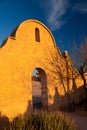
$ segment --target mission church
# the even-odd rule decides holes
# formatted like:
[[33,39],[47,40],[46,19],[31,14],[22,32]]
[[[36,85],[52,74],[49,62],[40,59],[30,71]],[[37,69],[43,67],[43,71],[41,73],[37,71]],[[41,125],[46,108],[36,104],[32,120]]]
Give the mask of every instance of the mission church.
[[61,53],[58,47],[57,47],[53,36],[49,29],[42,23],[40,21],[34,20],[26,20],[16,27],[9,37],[5,39],[0,48],[0,111],[2,115],[5,115],[11,119],[21,114],[25,114],[26,112],[30,112],[33,110],[32,89],[32,73],[34,69],[37,69],[41,76],[41,89],[42,105],[42,109],[53,110],[55,110],[63,108],[68,106],[68,104],[72,104],[74,102],[75,104],[79,102],[87,96],[83,87],[83,80],[82,80],[80,75],[74,67],[68,54],[66,51],[62,54]]

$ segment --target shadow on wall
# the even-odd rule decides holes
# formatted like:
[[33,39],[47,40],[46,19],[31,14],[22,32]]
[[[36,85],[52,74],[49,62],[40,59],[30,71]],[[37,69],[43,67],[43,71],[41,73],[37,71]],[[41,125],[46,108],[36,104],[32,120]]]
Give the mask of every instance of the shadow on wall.
[[0,116],[0,130],[10,130],[10,123],[8,117],[4,116]]
[[29,102],[28,100],[28,105],[25,113],[23,114],[26,115],[30,112],[32,112],[33,108],[31,99]]
[[[10,130],[11,124],[11,122],[10,122],[8,117],[3,115],[2,116],[0,112],[0,130]],[[28,103],[28,106],[26,112],[25,111],[24,115],[18,115],[18,116],[13,119],[15,119],[19,117],[25,116],[30,112],[32,111],[32,105],[30,100]],[[15,127],[14,129],[16,130],[16,127],[15,126],[18,124],[14,124],[14,128]],[[18,126],[18,128],[19,128],[19,127]]]
[[[63,95],[61,96],[58,91],[58,87],[55,87],[55,94],[53,98],[50,94],[48,98],[50,98],[48,99],[54,101],[52,105],[48,106],[50,107],[45,109],[46,110],[60,110],[58,109],[65,111],[73,111],[75,110],[75,106],[81,102],[86,98],[86,93],[84,87],[85,86],[80,86],[78,89],[75,81],[75,78],[73,78],[73,83],[72,88],[71,90],[66,92],[66,90],[64,96]],[[32,101],[28,101],[28,104],[26,114],[33,111],[39,111],[44,110],[43,106],[41,106],[41,101],[39,104],[39,98],[38,101],[33,104]],[[66,87],[64,86],[63,86],[64,88]]]
[[68,112],[75,111],[75,106],[83,101],[84,101],[84,100],[86,97],[86,93],[84,87],[85,86],[80,86],[78,89],[75,83],[71,91],[70,92],[66,92],[64,96],[61,96],[58,91],[58,89],[59,88],[55,87],[55,92],[54,99],[51,98],[53,97],[49,96],[50,100],[55,100],[54,101],[54,103],[53,104],[49,106],[49,110],[55,110],[53,111],[57,110],[68,111]]

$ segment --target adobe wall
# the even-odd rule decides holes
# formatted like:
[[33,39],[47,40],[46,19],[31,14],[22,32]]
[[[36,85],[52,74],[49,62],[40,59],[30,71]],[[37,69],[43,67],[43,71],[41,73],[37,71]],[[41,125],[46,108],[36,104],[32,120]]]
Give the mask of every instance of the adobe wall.
[[[42,78],[42,103],[43,107],[50,109],[58,108],[63,105],[67,104],[67,98],[63,98],[67,92],[72,90],[72,77],[70,77],[69,81],[69,90],[67,87],[67,75],[66,62],[65,58],[61,54],[58,48],[56,48],[55,41],[51,33],[45,25],[44,25],[40,22],[36,20],[26,20],[17,27],[6,40],[0,48],[0,110],[1,114],[8,116],[10,119],[20,114],[24,114],[27,111],[31,111],[32,109],[32,72],[36,67],[40,71]],[[35,36],[35,28],[39,28],[40,37],[40,41],[38,42],[36,41]],[[82,80],[77,78],[77,81],[74,82],[80,82],[76,84],[77,88],[79,88],[83,84]],[[58,63],[58,69],[57,74],[54,72],[56,72],[56,68],[55,68]],[[69,76],[72,71],[70,71],[70,72]],[[71,68],[68,70],[71,70],[72,66]],[[76,100],[78,99],[73,99]]]

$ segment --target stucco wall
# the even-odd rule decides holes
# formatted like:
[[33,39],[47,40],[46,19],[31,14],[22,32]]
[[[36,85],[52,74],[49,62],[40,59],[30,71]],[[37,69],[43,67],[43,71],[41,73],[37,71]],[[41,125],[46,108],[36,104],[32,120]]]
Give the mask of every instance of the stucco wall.
[[[7,39],[0,48],[0,110],[1,114],[7,115],[10,119],[20,114],[24,114],[27,111],[31,111],[32,109],[32,71],[36,68],[38,68],[41,74],[42,78],[42,92],[43,90],[42,97],[42,105],[45,107],[51,108],[53,109],[54,107],[58,108],[62,104],[66,105],[62,102],[67,102],[65,98],[60,98],[59,95],[62,97],[65,95],[65,89],[64,91],[65,88],[67,93],[68,92],[67,85],[67,77],[66,62],[65,58],[61,55],[59,50],[60,49],[56,48],[55,41],[51,33],[46,26],[41,23],[41,22],[34,20],[26,20],[18,26],[14,32]],[[40,32],[40,42],[35,41],[35,28],[38,28]],[[55,64],[58,64],[59,68],[58,73],[54,73],[55,71]],[[81,82],[79,86],[77,82],[77,85],[79,87],[83,85],[81,78],[78,82]],[[72,79],[69,80],[71,80],[70,91],[72,90]],[[61,81],[60,75],[64,75],[63,76]],[[56,57],[57,59],[54,58]]]

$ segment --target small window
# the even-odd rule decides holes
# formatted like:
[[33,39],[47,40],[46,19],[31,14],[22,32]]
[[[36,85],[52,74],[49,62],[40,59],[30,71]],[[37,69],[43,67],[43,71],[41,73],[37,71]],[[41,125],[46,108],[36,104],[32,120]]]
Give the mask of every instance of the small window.
[[38,28],[35,28],[35,40],[38,42],[40,42],[40,32]]

